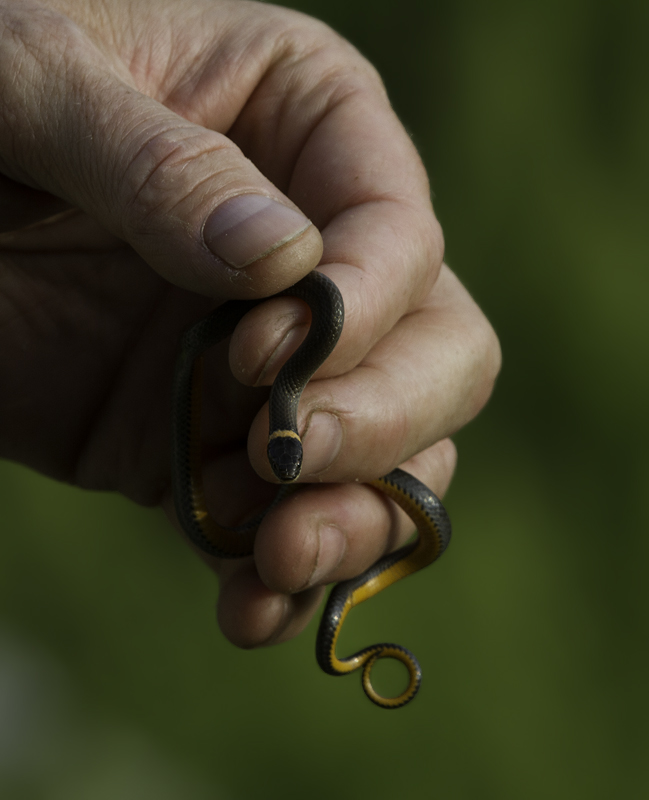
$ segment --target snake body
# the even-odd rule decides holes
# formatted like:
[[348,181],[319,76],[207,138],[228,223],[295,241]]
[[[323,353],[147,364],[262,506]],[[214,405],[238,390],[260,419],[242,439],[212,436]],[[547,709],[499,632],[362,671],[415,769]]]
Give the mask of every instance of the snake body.
[[[399,645],[387,644],[372,645],[347,658],[339,659],[335,653],[338,636],[346,615],[352,608],[397,581],[433,562],[443,553],[450,540],[451,526],[446,510],[433,492],[406,471],[395,469],[387,475],[369,483],[403,508],[416,525],[418,536],[416,540],[383,557],[357,578],[336,584],[328,599],[316,639],[316,656],[319,666],[330,675],[344,675],[362,667],[362,685],[368,697],[381,708],[397,708],[411,701],[420,687],[421,669],[414,655]],[[265,512],[243,525],[231,528],[219,525],[210,515],[206,506],[202,482],[200,432],[202,357],[206,350],[229,336],[245,314],[260,302],[235,300],[222,305],[188,329],[181,338],[173,386],[172,431],[172,482],[176,513],[183,531],[196,546],[208,554],[224,558],[237,558],[252,554],[256,529]],[[278,504],[288,491],[288,485],[299,477],[302,461],[302,443],[297,427],[297,410],[302,391],[314,373],[333,350],[341,333],[344,319],[344,307],[340,292],[330,279],[316,270],[280,294],[300,298],[308,304],[313,314],[308,336],[281,369],[272,387],[269,402],[269,436],[267,452],[273,472],[283,485],[272,505]],[[409,673],[408,687],[395,698],[383,698],[372,688],[370,671],[379,658],[394,658],[405,664]]]

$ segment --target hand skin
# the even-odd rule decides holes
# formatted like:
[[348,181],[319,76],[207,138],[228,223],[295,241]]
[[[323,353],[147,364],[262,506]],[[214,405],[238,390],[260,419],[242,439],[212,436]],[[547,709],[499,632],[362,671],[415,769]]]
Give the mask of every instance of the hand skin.
[[[499,343],[484,316],[442,260],[444,242],[430,203],[427,177],[414,147],[392,111],[377,72],[344,40],[316,20],[281,8],[239,0],[0,0],[0,375],[0,455],[85,488],[117,490],[141,504],[163,504],[173,522],[168,461],[171,375],[180,331],[211,308],[231,298],[267,297],[318,267],[338,284],[346,305],[346,325],[339,345],[306,389],[300,408],[300,429],[305,432],[304,488],[266,516],[258,531],[253,558],[225,562],[204,558],[220,575],[219,622],[228,639],[247,648],[296,636],[317,609],[326,583],[355,576],[408,537],[411,527],[383,496],[361,483],[401,465],[442,495],[450,482],[456,453],[448,437],[478,412],[490,394],[500,364]],[[305,333],[309,313],[298,300],[278,297],[258,306],[240,324],[229,345],[208,356],[204,406],[205,478],[209,501],[221,522],[233,523],[266,502],[272,478],[266,459],[267,387]]]

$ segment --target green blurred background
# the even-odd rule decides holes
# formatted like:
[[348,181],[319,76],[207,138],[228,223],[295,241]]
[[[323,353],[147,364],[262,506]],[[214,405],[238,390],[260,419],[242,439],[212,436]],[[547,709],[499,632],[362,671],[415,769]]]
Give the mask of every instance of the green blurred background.
[[426,160],[446,237],[448,261],[484,308],[502,339],[505,365],[493,399],[480,418],[456,437],[461,459],[447,502],[454,524],[454,542],[441,562],[354,612],[343,637],[342,650],[379,640],[403,642],[417,653],[425,670],[423,690],[414,704],[393,714],[373,707],[362,694],[357,676],[335,681],[318,671],[313,656],[315,625],[290,644],[264,652],[240,652],[226,642],[214,626],[214,578],[172,534],[160,515],[137,508],[117,497],[79,492],[5,463],[0,468],[3,537],[0,542],[0,795],[8,800],[179,800],[348,797],[531,800],[538,798],[648,798],[647,674],[647,506],[649,233],[647,199],[649,120],[647,45],[649,5],[645,0],[543,0],[498,2],[407,0],[296,0],[293,5],[332,24],[379,67],[398,112]]

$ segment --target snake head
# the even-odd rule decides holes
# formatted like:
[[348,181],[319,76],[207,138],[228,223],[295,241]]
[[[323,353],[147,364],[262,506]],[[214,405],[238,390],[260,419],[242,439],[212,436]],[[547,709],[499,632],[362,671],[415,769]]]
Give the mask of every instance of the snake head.
[[303,452],[301,440],[296,434],[291,431],[285,432],[281,431],[272,435],[268,443],[267,454],[272,469],[276,477],[283,483],[290,483],[298,478],[301,470]]

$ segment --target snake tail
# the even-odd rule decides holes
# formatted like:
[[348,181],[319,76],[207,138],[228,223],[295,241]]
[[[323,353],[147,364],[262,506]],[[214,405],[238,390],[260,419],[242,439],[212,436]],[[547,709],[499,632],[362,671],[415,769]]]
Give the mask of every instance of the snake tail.
[[[441,501],[424,485],[404,470],[396,469],[386,476],[370,483],[403,508],[416,525],[418,534],[416,540],[383,557],[358,577],[337,584],[331,592],[322,617],[316,641],[316,659],[322,670],[331,675],[340,676],[362,668],[362,687],[371,701],[385,709],[399,708],[411,701],[418,692],[421,682],[421,671],[418,661],[410,651],[400,645],[385,643],[369,646],[346,658],[336,657],[336,644],[346,616],[353,607],[374,596],[388,586],[435,561],[447,548],[451,535],[450,521]],[[408,669],[409,679],[406,689],[396,697],[386,698],[378,694],[371,684],[371,669],[380,658],[391,658],[401,661]]]

